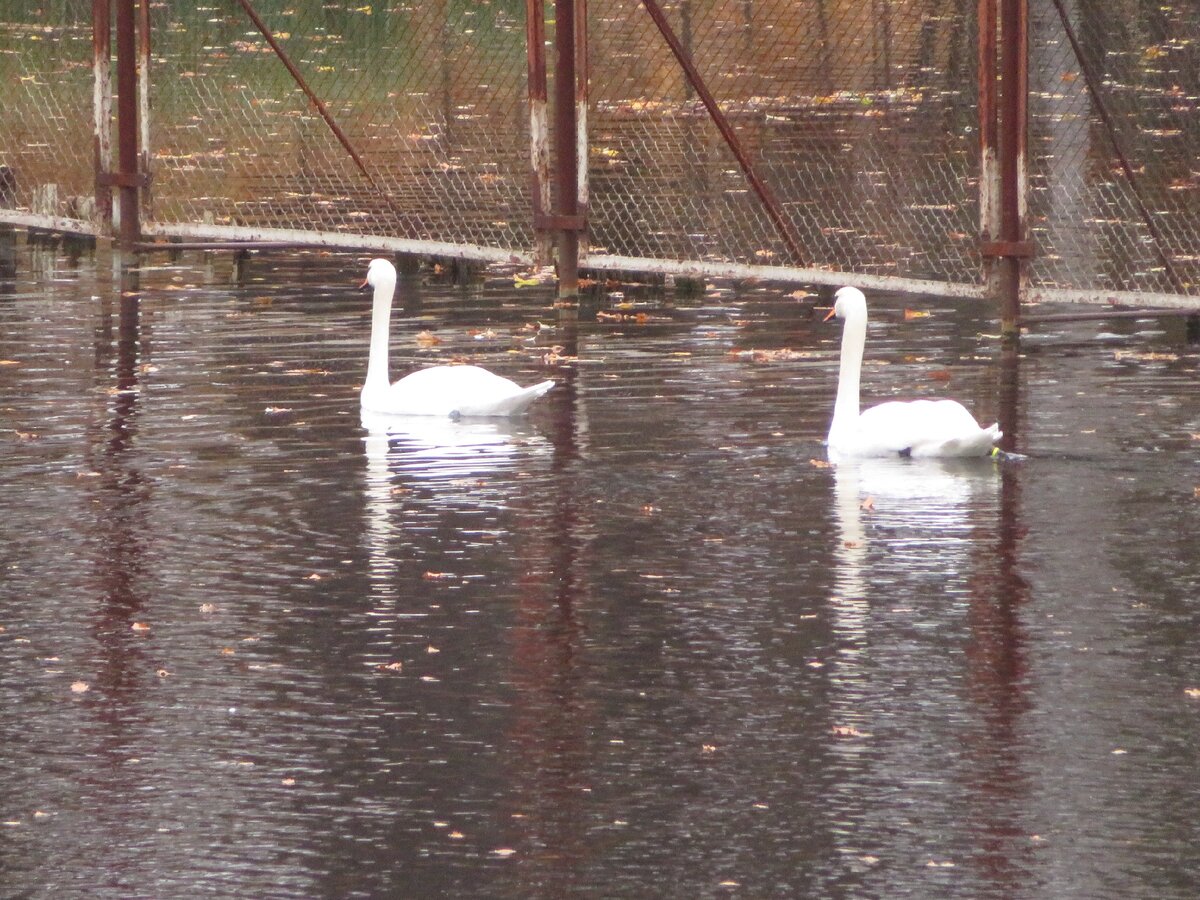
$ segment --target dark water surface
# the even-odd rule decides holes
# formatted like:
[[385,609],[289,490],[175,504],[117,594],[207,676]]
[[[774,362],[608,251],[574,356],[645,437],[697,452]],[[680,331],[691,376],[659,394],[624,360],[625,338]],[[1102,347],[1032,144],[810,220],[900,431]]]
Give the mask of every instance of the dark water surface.
[[562,383],[518,424],[425,422],[390,440],[366,433],[356,403],[366,355],[369,298],[356,292],[366,258],[302,255],[255,258],[237,283],[229,256],[153,259],[123,285],[106,258],[19,247],[0,279],[0,895],[7,897],[749,897],[1190,898],[1200,893],[1200,569],[1196,537],[1200,520],[1200,353],[1177,323],[1072,324],[1029,337],[1017,359],[1002,355],[978,304],[875,295],[864,385],[868,398],[949,392],[989,421],[1000,418],[1023,462],[825,464],[822,440],[835,389],[838,330],[782,291],[756,288],[603,308],[636,319],[560,321],[550,288],[457,287],[426,274],[403,282],[393,330],[393,377],[429,359],[472,358],[524,383],[552,376]]

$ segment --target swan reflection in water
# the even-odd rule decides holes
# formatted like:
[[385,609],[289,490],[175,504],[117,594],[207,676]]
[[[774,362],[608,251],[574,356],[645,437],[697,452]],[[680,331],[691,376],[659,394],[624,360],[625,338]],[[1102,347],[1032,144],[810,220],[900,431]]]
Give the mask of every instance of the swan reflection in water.
[[362,411],[366,468],[364,515],[373,593],[392,594],[397,551],[406,522],[444,516],[459,511],[495,513],[509,504],[522,479],[504,477],[505,473],[515,473],[533,457],[553,452],[550,443],[524,420],[494,418],[456,419],[426,416],[389,416]]
[[834,510],[840,538],[834,554],[836,562],[831,608],[838,645],[837,665],[830,678],[841,690],[845,708],[838,712],[844,721],[869,731],[879,685],[871,686],[869,658],[872,653],[889,655],[901,637],[890,628],[873,627],[872,622],[897,607],[922,607],[911,614],[923,617],[951,614],[946,605],[967,592],[980,539],[980,511],[997,507],[1001,480],[995,463],[989,459],[914,459],[896,458],[848,459],[834,466]]

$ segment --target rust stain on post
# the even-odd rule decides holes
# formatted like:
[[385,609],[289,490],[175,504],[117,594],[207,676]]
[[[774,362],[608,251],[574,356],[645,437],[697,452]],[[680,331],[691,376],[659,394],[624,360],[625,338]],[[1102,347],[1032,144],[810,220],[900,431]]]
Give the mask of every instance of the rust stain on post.
[[118,186],[120,205],[119,242],[123,249],[131,249],[140,237],[139,206],[137,95],[137,56],[134,6],[131,0],[118,0],[116,12],[118,120],[118,174],[115,181]]
[[112,192],[106,180],[111,174],[112,156],[111,21],[111,9],[109,0],[93,0],[93,52],[94,64],[93,101],[93,130],[94,193],[97,219],[102,230],[111,231],[112,223]]
[[[558,215],[573,218],[579,216],[578,197],[579,192],[576,93],[577,66],[576,43],[576,0],[555,0],[555,39],[556,55],[555,78],[555,184]],[[579,232],[569,227],[562,227],[558,235],[558,294],[561,299],[576,297],[578,292],[578,264]]]
[[139,39],[138,96],[140,139],[139,171],[144,179],[140,199],[141,214],[150,219],[151,203],[151,182],[152,174],[150,162],[150,90],[151,36],[149,0],[139,0],[138,35]]
[[[999,206],[999,242],[1017,246],[1024,241],[1025,223],[1028,77],[1027,0],[1000,0],[1001,28],[1000,61],[1001,76],[999,146],[1000,191]],[[999,258],[999,281],[1002,333],[1016,336],[1019,327],[1022,257],[1013,255]]]
[[540,221],[549,211],[551,201],[550,184],[550,155],[547,116],[548,96],[545,48],[544,0],[526,0],[526,31],[529,109],[530,123],[531,197],[533,210],[535,233],[534,264],[539,267],[549,264],[551,257],[551,243],[549,235]]
[[733,153],[752,187],[790,252],[795,265],[805,265],[805,257],[800,244],[772,191],[760,177],[732,127],[696,68],[689,54],[676,35],[657,0],[642,0],[645,7],[683,69],[688,80],[697,93],[727,144]]

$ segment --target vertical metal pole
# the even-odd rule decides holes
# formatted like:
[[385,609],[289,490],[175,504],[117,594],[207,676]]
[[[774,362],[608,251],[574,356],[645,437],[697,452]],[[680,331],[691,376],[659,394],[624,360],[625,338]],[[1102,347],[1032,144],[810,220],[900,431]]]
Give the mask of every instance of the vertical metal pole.
[[526,22],[531,168],[531,190],[535,232],[534,265],[540,267],[550,264],[552,252],[550,235],[542,221],[549,212],[551,204],[549,140],[547,113],[548,95],[545,48],[545,0],[526,0]]
[[151,55],[150,0],[139,0],[138,19],[139,56],[138,75],[138,97],[140,149],[139,160],[139,170],[142,180],[140,202],[141,213],[149,218],[151,206],[150,178],[151,174],[150,157],[150,67]]
[[576,297],[578,293],[578,232],[571,220],[578,216],[578,157],[576,104],[575,100],[576,88],[576,0],[555,0],[555,38],[556,54],[555,81],[555,177],[558,224],[558,293],[560,300]]
[[119,242],[122,249],[128,251],[139,241],[140,233],[138,198],[137,56],[134,0],[117,0],[116,28],[117,32],[118,149],[119,227]]
[[577,241],[576,259],[585,259],[587,254],[587,229],[589,198],[589,181],[588,176],[589,154],[588,125],[589,90],[590,74],[587,37],[588,19],[587,0],[576,0],[576,9],[574,43],[575,53],[575,91],[576,147],[575,152],[576,170],[576,211],[579,221],[576,231]]
[[112,162],[111,17],[110,0],[93,0],[93,57],[94,61],[93,108],[93,135],[94,189],[96,213],[99,227],[110,234],[112,226],[112,195],[110,181]]
[[[979,189],[981,241],[985,246],[997,240],[1000,234],[1000,218],[998,200],[1000,193],[1000,177],[997,153],[998,136],[996,76],[997,20],[996,0],[978,0],[977,24],[978,28],[978,102],[980,145],[980,176]],[[983,259],[986,290],[989,297],[998,296],[994,258],[985,254]]]
[[1025,236],[1028,71],[1027,32],[1027,0],[1000,0],[1001,36],[1000,54],[1001,58],[1000,109],[1002,126],[999,130],[999,145],[1001,193],[999,204],[1001,241],[1008,245],[1007,252],[998,258],[998,284],[1002,335],[1013,337],[1019,333],[1020,298],[1022,274],[1022,253],[1018,248]]

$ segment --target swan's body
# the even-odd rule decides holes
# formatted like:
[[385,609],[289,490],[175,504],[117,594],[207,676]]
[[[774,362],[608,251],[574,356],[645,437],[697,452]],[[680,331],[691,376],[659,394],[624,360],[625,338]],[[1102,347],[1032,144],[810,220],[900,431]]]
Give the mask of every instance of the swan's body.
[[393,383],[389,383],[388,362],[391,306],[397,278],[394,266],[387,260],[375,259],[370,264],[364,286],[369,285],[374,289],[371,335],[367,374],[361,393],[361,406],[364,411],[397,416],[514,416],[523,413],[530,404],[553,387],[556,382],[548,380],[526,388],[480,367],[471,365],[440,365],[416,371]]
[[827,440],[830,457],[874,457],[898,455],[915,457],[956,457],[988,454],[1001,436],[997,423],[983,429],[961,404],[951,400],[889,401],[860,412],[860,376],[867,331],[867,307],[864,295],[857,288],[843,287],[837,291],[834,309],[827,318],[835,316],[844,320],[837,396]]

